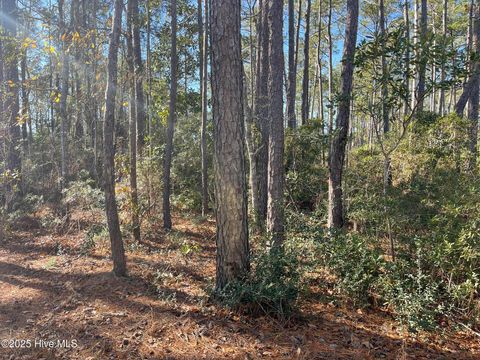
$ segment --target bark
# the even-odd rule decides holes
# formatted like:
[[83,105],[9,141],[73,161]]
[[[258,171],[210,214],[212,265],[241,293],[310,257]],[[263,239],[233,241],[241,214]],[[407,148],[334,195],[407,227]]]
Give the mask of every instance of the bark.
[[[455,111],[458,116],[462,116],[466,105],[469,100],[472,96],[472,93],[474,93],[477,86],[478,76],[480,72],[480,61],[474,56],[475,62],[469,65],[470,70],[471,68],[471,73],[466,83],[464,84],[463,91],[455,105]],[[477,35],[475,35],[475,30],[473,29],[475,26],[475,21],[472,20],[472,27],[471,34],[467,40],[467,44],[472,44],[468,46],[470,52],[476,52],[479,50],[473,45],[473,37]],[[480,11],[479,6],[474,6],[472,0],[472,8],[471,17],[476,20],[480,17]]]
[[172,226],[170,203],[171,179],[171,168],[173,149],[174,126],[176,119],[177,80],[178,72],[177,41],[176,32],[177,34],[177,4],[176,0],[171,0],[171,7],[170,9],[172,21],[171,42],[170,81],[170,88],[169,111],[167,129],[167,135],[163,168],[163,225],[166,230],[170,230]]
[[333,51],[332,28],[332,0],[329,0],[329,6],[327,27],[328,49],[328,60],[329,58],[328,67],[328,88],[329,94],[328,92],[329,110],[329,139],[333,129]]
[[[284,156],[283,89],[284,57],[283,50],[283,0],[270,1],[268,19],[269,35],[270,39],[269,43],[269,63],[270,67],[269,76],[269,97],[270,101],[269,116],[270,128],[269,137],[268,183],[267,230],[271,238],[273,248],[280,248],[284,239],[284,187],[285,179]],[[307,12],[310,12],[310,0]],[[307,14],[307,24],[309,20]]]
[[135,70],[135,82],[136,104],[137,130],[137,134],[138,138],[137,143],[138,149],[138,153],[141,154],[145,143],[146,127],[146,120],[145,99],[143,87],[144,68],[141,56],[141,44],[139,27],[140,29],[140,19],[138,5],[138,0],[128,0],[132,2],[132,29]]
[[417,58],[418,66],[418,80],[416,98],[417,104],[416,108],[420,112],[424,110],[425,85],[426,69],[426,60],[424,54],[426,44],[427,26],[427,0],[420,0],[421,2],[420,10],[419,31],[420,46],[419,53],[419,58]]
[[[382,41],[381,67],[382,69],[382,87],[381,91],[382,101],[382,118],[384,135],[387,136],[390,130],[389,110],[388,101],[387,103],[388,95],[388,81],[387,66],[385,54],[385,42],[386,32],[385,13],[384,0],[379,0],[379,34]],[[387,190],[391,183],[390,159],[387,157],[384,161],[384,193],[386,194]]]
[[202,9],[202,0],[198,0],[198,21],[199,43],[200,54],[199,55],[200,61],[199,68],[201,92],[201,127],[200,131],[201,135],[201,167],[202,188],[201,192],[202,198],[202,204],[201,206],[202,216],[205,216],[208,211],[208,174],[207,151],[207,117],[208,107],[207,99],[208,63],[208,36],[207,32],[208,26],[208,0],[204,0],[204,15],[205,20],[203,20]]
[[260,0],[259,20],[257,26],[258,41],[257,70],[255,100],[254,119],[255,129],[252,133],[254,138],[255,170],[251,175],[256,175],[256,177],[251,176],[252,198],[252,203],[255,220],[256,230],[263,231],[265,227],[267,208],[267,179],[268,147],[268,132],[269,128],[268,123],[268,76],[269,64],[268,55],[269,51],[268,44],[268,13],[267,0]]
[[288,128],[296,128],[295,106],[296,88],[296,77],[295,54],[295,18],[294,0],[288,0],[288,79],[287,102],[287,108]]
[[410,28],[409,11],[410,9],[409,0],[405,0],[404,7],[404,15],[405,37],[407,41],[407,45],[405,51],[405,67],[407,70],[405,73],[405,99],[403,111],[403,115],[405,116],[409,113],[410,95]]
[[336,130],[332,137],[329,160],[329,183],[328,226],[331,228],[342,228],[344,224],[342,185],[343,168],[345,157],[345,151],[349,127],[350,105],[352,89],[354,62],[358,25],[358,0],[347,0],[347,7],[346,29],[340,83],[340,90],[338,108],[338,113],[336,119]]
[[123,242],[119,222],[116,199],[115,197],[114,162],[115,151],[114,142],[115,114],[115,103],[117,83],[118,50],[120,38],[123,3],[121,0],[115,0],[114,7],[115,6],[112,24],[112,31],[110,35],[107,65],[107,84],[105,96],[104,131],[104,184],[107,221],[111,243],[113,264],[113,271],[118,276],[126,276],[126,262]]
[[472,45],[476,60],[474,66],[474,71],[472,77],[472,89],[469,97],[468,118],[471,122],[469,132],[469,145],[470,149],[469,168],[472,170],[476,168],[477,154],[478,121],[479,111],[480,87],[480,61],[478,58],[480,54],[480,0],[476,0],[475,7],[475,13],[473,23]]
[[302,103],[301,107],[302,117],[301,116],[302,125],[306,124],[308,118],[309,102],[309,69],[310,31],[311,4],[311,0],[307,0],[307,7],[305,17],[305,24],[304,49],[304,63],[302,85]]
[[239,0],[212,0],[211,11],[212,89],[215,154],[214,158],[217,230],[216,240],[217,244],[217,257],[216,290],[221,291],[229,283],[236,280],[242,279],[249,270],[249,250],[247,220],[247,204],[245,172],[242,67],[240,24],[240,14],[241,6]]
[[[20,127],[18,126],[17,119],[19,112],[18,52],[16,44],[18,11],[15,0],[3,0],[3,12],[5,16],[3,23],[5,34],[3,41],[3,54],[5,54],[4,69],[5,92],[4,105],[5,115],[7,123],[7,135],[5,139],[6,151],[6,162],[5,167],[8,173],[21,175],[21,158],[19,148],[21,137]],[[18,195],[18,191],[16,188],[17,182],[13,179],[7,181],[5,195],[5,209],[7,212],[11,211]]]
[[440,72],[440,78],[442,85],[440,90],[439,105],[439,113],[442,117],[444,114],[446,109],[445,106],[445,89],[443,83],[446,79],[445,63],[446,63],[447,36],[448,6],[448,0],[443,0],[442,27],[442,42],[443,50],[441,67]]
[[136,99],[136,81],[134,59],[134,53],[132,24],[135,20],[134,15],[134,11],[135,1],[129,0],[127,11],[127,34],[126,38],[127,44],[127,61],[128,71],[127,75],[129,90],[129,121],[130,169],[130,179],[131,213],[132,229],[134,238],[138,243],[141,239],[139,215],[138,193],[137,182],[137,123],[138,125],[137,117],[138,115]]

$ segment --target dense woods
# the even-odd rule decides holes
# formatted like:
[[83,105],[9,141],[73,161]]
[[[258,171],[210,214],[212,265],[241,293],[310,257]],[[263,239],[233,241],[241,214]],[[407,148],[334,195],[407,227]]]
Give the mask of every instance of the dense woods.
[[[0,315],[10,336],[39,338],[41,320],[32,320],[26,328],[15,314],[32,312],[29,301],[45,302],[46,314],[65,308],[64,322],[76,327],[102,301],[110,304],[110,322],[96,322],[99,340],[112,321],[124,331],[132,317],[144,322],[140,335],[112,341],[98,350],[86,330],[57,331],[78,335],[80,346],[72,352],[48,352],[55,358],[125,358],[134,347],[139,358],[194,358],[203,351],[204,358],[423,358],[474,358],[479,355],[480,299],[480,192],[478,153],[478,127],[480,92],[480,1],[476,0],[196,0],[0,0],[0,294]],[[145,327],[162,322],[172,310],[219,336],[221,321],[240,321],[242,328],[232,339],[208,345],[196,329],[194,347],[187,337],[172,345],[150,328],[148,345]],[[257,338],[270,344],[263,350],[238,344],[253,344],[258,319],[269,318],[262,331],[271,339],[281,336],[289,344]],[[343,325],[347,330],[346,340],[331,338]],[[151,318],[143,317],[140,303],[150,308]],[[428,346],[428,337],[439,336],[437,347]],[[385,339],[377,331],[393,323]],[[137,303],[119,302],[138,293]],[[337,319],[340,311],[351,321],[347,324]],[[363,320],[371,333],[356,325]],[[164,327],[179,325],[171,318]],[[54,334],[50,319],[46,328]],[[158,341],[157,350],[148,347]]]

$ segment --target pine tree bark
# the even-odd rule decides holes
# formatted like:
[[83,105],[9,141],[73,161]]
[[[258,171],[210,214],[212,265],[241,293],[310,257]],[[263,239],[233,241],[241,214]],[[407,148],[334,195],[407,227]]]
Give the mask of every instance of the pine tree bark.
[[163,228],[169,231],[172,227],[171,210],[170,202],[171,180],[171,167],[173,151],[173,147],[174,127],[176,119],[177,82],[178,72],[177,39],[177,4],[176,0],[171,0],[170,11],[172,20],[171,27],[171,46],[170,77],[170,88],[169,111],[167,129],[167,135],[163,168]]
[[217,232],[216,238],[217,246],[216,291],[221,291],[229,283],[235,280],[242,279],[249,270],[249,250],[247,220],[247,203],[245,173],[244,142],[243,97],[243,81],[240,26],[241,5],[239,0],[212,0],[211,9],[212,87],[214,134],[215,154],[214,158]]
[[139,217],[138,189],[137,184],[137,135],[138,113],[136,98],[136,79],[134,59],[133,30],[133,24],[135,20],[135,1],[129,0],[127,7],[127,33],[126,37],[127,45],[127,62],[128,70],[127,77],[129,89],[129,144],[130,150],[130,180],[131,212],[132,230],[135,241],[139,242],[141,239],[141,233]]
[[267,193],[268,135],[269,128],[268,123],[268,91],[269,61],[268,55],[269,51],[268,42],[268,0],[260,0],[259,7],[259,18],[257,24],[258,43],[256,87],[255,95],[254,122],[256,131],[252,132],[254,136],[254,150],[255,160],[253,163],[255,170],[251,175],[256,175],[251,177],[252,201],[256,230],[260,232],[264,231],[265,227],[267,211]]
[[200,61],[199,68],[201,92],[201,127],[200,131],[201,139],[201,167],[202,188],[201,190],[202,202],[201,206],[202,216],[206,215],[208,211],[208,174],[207,151],[207,122],[208,102],[207,96],[208,90],[207,86],[208,82],[208,6],[208,0],[203,0],[204,13],[205,15],[202,14],[202,0],[198,0],[198,21],[199,43],[200,54],[199,55]]
[[288,0],[288,80],[287,103],[287,109],[288,127],[292,129],[296,128],[295,106],[296,86],[296,78],[295,55],[295,15],[294,0]]
[[268,185],[267,232],[271,236],[272,248],[278,248],[282,246],[284,239],[284,188],[285,180],[284,157],[284,129],[283,106],[283,87],[284,65],[283,42],[283,0],[271,0],[269,7],[268,23],[269,31],[269,65],[270,69],[269,74],[269,97],[270,101],[269,114],[270,129],[269,134],[269,140]]
[[115,195],[114,162],[115,151],[114,142],[115,114],[115,105],[117,82],[118,51],[120,38],[122,17],[123,4],[122,0],[115,0],[114,7],[114,12],[112,24],[112,31],[110,35],[107,65],[107,84],[105,96],[104,131],[104,180],[105,200],[107,220],[111,244],[113,264],[113,271],[118,276],[126,276],[126,262],[123,242],[119,222],[117,206]]
[[336,119],[336,130],[332,138],[329,159],[329,179],[328,183],[329,187],[328,224],[329,228],[342,228],[344,224],[342,182],[343,169],[347,139],[349,128],[350,106],[352,90],[355,50],[356,44],[358,25],[358,15],[359,7],[358,0],[347,0],[347,6],[346,29],[340,83],[340,90],[338,108],[338,113]]

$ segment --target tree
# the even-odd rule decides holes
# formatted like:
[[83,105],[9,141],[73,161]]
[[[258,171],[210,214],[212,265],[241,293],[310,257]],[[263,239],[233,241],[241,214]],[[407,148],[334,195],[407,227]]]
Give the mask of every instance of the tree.
[[268,134],[269,129],[268,122],[268,95],[269,59],[268,54],[269,48],[268,43],[268,0],[261,0],[259,4],[259,15],[257,23],[257,62],[256,66],[257,70],[256,79],[254,118],[254,122],[257,131],[253,132],[256,136],[257,140],[253,141],[254,157],[253,165],[255,170],[251,175],[252,205],[255,218],[255,225],[257,230],[262,231],[265,229],[265,224],[267,213],[267,194]]
[[134,8],[136,4],[134,0],[129,0],[127,10],[127,33],[126,37],[127,45],[127,61],[129,73],[128,72],[129,96],[129,126],[130,132],[129,137],[130,143],[130,192],[132,209],[131,213],[132,217],[132,224],[134,239],[139,242],[141,238],[139,215],[138,190],[137,185],[137,125],[138,123],[137,118],[139,114],[136,94],[137,92],[137,85],[134,60],[134,49],[133,40],[134,36],[132,24],[135,20],[134,16],[135,14]]
[[295,54],[295,15],[294,0],[288,0],[288,78],[287,101],[287,108],[288,128],[296,128],[295,106],[296,86],[296,77]]
[[167,129],[167,136],[163,168],[163,225],[165,229],[170,230],[172,226],[170,203],[171,179],[171,168],[173,149],[174,126],[176,119],[177,80],[178,73],[177,42],[177,5],[176,0],[171,0],[170,10],[172,19],[171,28],[171,39],[170,78],[170,90],[169,111]]
[[208,0],[204,0],[204,21],[202,14],[202,0],[198,0],[198,23],[199,45],[199,67],[201,94],[201,153],[202,193],[202,204],[201,206],[202,216],[205,216],[208,210],[208,174],[207,151],[207,123],[208,101],[207,97],[208,71]]
[[469,168],[473,170],[476,168],[477,154],[478,121],[479,111],[480,89],[480,59],[478,58],[480,55],[480,1],[477,0],[475,6],[475,16],[473,20],[473,29],[472,40],[476,61],[474,67],[474,72],[472,75],[472,90],[469,98],[468,115],[468,119],[470,120],[469,143],[470,151]]
[[305,24],[304,49],[304,64],[302,84],[302,120],[302,125],[305,125],[308,118],[309,106],[309,57],[310,45],[309,47],[310,39],[310,28],[311,6],[311,0],[307,0],[307,7],[305,17]]
[[352,90],[355,51],[358,26],[358,0],[347,0],[347,11],[345,37],[340,82],[340,89],[338,105],[338,113],[336,119],[336,129],[331,141],[329,160],[329,176],[328,185],[329,189],[328,216],[328,226],[331,228],[343,228],[344,222],[342,190],[342,179],[346,145],[349,128],[350,106]]
[[[417,66],[417,85],[415,95],[415,100],[417,103],[417,110],[421,112],[424,108],[424,101],[426,89],[425,88],[426,68],[427,60],[425,56],[425,49],[427,37],[427,0],[415,0],[416,2],[415,6],[416,24],[417,29],[416,34],[419,40],[417,44],[417,60],[416,58]],[[418,1],[420,1],[420,10],[418,7]],[[420,15],[420,19],[418,19],[418,15]],[[418,14],[419,9],[421,14]]]
[[216,290],[221,291],[228,283],[242,278],[250,269],[247,221],[247,201],[245,176],[243,98],[243,81],[240,26],[241,5],[239,0],[212,0],[211,7],[211,14],[212,88],[214,135],[214,159],[217,231],[216,238],[217,247]]
[[[66,27],[65,20],[64,0],[59,0],[58,6],[59,12],[59,23],[61,47],[61,52],[60,59],[62,68],[59,94],[60,94],[59,110],[60,118],[61,159],[61,173],[60,186],[62,190],[65,187],[68,175],[68,149],[67,136],[68,118],[67,103],[69,79],[70,67],[70,62],[69,55],[67,55],[69,31]],[[72,10],[74,6],[72,2]]]
[[115,0],[114,7],[114,13],[112,23],[112,31],[110,35],[107,65],[107,83],[105,97],[104,130],[104,181],[105,201],[107,221],[111,243],[113,266],[113,271],[118,276],[126,276],[126,261],[122,237],[120,229],[115,192],[115,182],[114,175],[115,171],[114,160],[115,151],[114,142],[115,104],[117,84],[117,74],[118,52],[120,38],[122,17],[123,0]]
[[138,142],[137,140],[138,151],[141,155],[145,141],[146,129],[146,122],[145,99],[143,85],[144,69],[141,54],[140,25],[140,19],[138,5],[138,0],[128,0],[132,2],[131,10],[132,12],[132,35],[134,55],[135,69],[134,67],[135,81],[136,107],[137,129]]
[[270,1],[268,18],[269,34],[269,98],[270,102],[269,111],[269,140],[268,185],[267,229],[267,231],[271,235],[273,247],[279,247],[283,243],[284,237],[284,184],[285,180],[284,159],[284,139],[283,96],[284,59],[283,50],[283,0],[277,0],[275,1]]
[[6,164],[5,168],[10,178],[6,181],[5,202],[5,208],[7,212],[11,211],[16,199],[18,192],[17,188],[18,182],[14,179],[21,174],[21,158],[19,148],[21,137],[20,128],[18,125],[17,118],[19,114],[19,89],[18,70],[17,31],[17,6],[15,0],[3,0],[3,12],[5,15],[2,19],[5,36],[2,42],[3,46],[4,66],[4,77],[5,87],[4,108],[6,115],[7,127],[5,143],[6,147]]

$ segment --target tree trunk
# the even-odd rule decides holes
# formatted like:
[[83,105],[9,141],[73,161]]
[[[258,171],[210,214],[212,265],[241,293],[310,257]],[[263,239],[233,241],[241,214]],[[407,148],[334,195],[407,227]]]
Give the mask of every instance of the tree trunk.
[[134,59],[133,33],[132,24],[135,20],[135,12],[133,8],[136,6],[135,1],[129,0],[127,10],[127,33],[126,37],[127,45],[127,62],[128,70],[127,77],[129,89],[129,128],[130,132],[129,136],[130,154],[130,189],[131,203],[132,229],[135,241],[139,242],[141,238],[139,215],[138,193],[137,182],[137,123],[138,125],[137,117],[138,115],[136,97],[136,79]]
[[328,69],[328,88],[329,92],[328,96],[329,106],[329,147],[331,140],[330,138],[333,130],[333,50],[332,27],[332,0],[329,0],[329,7],[327,27],[328,47],[328,56],[329,60]]
[[328,226],[331,228],[342,228],[344,224],[343,204],[342,193],[342,182],[343,168],[345,157],[345,151],[349,127],[350,105],[353,79],[354,61],[356,43],[358,26],[358,0],[347,0],[347,8],[346,29],[340,83],[340,93],[336,123],[336,130],[332,138],[329,160],[329,183]]
[[418,80],[416,97],[417,105],[416,109],[420,112],[424,110],[425,85],[426,71],[426,60],[424,57],[425,48],[426,44],[427,28],[427,0],[420,0],[421,2],[420,14],[419,27],[419,33],[420,47],[418,54],[419,58],[417,58],[418,66]]
[[296,128],[295,106],[296,88],[296,77],[295,54],[295,26],[294,19],[295,13],[294,4],[294,0],[288,0],[288,80],[287,103],[287,109],[288,127],[293,129]]
[[170,203],[171,173],[171,168],[173,149],[174,126],[176,119],[177,80],[178,65],[177,48],[177,4],[176,0],[171,0],[171,7],[170,9],[172,21],[171,26],[171,47],[170,78],[170,89],[169,110],[167,130],[167,135],[164,160],[163,169],[163,225],[166,230],[170,230],[172,226]]
[[138,0],[128,0],[132,2],[132,24],[133,44],[135,68],[135,83],[136,103],[137,135],[138,139],[137,141],[138,153],[141,154],[145,143],[146,127],[146,122],[145,99],[143,87],[144,68],[141,56],[141,44],[139,27],[140,29],[140,19],[138,5]]
[[472,76],[472,90],[469,97],[468,118],[471,122],[470,126],[469,135],[470,155],[469,162],[469,169],[473,170],[476,168],[477,152],[478,123],[480,91],[480,61],[478,58],[480,55],[480,0],[476,0],[475,7],[475,15],[473,21],[472,45],[476,60],[474,66],[474,70]]
[[249,270],[249,250],[247,220],[247,202],[245,177],[244,136],[242,67],[240,23],[241,10],[240,1],[236,0],[212,0],[211,10],[212,88],[215,154],[215,181],[217,232],[216,238],[217,250],[216,290],[221,291],[229,283],[236,280],[242,279]]
[[110,35],[107,68],[107,84],[105,98],[104,131],[104,176],[105,200],[107,220],[112,249],[113,269],[114,273],[118,276],[126,276],[126,262],[124,248],[120,228],[115,195],[114,160],[115,153],[114,140],[115,114],[115,103],[117,83],[117,74],[118,52],[121,29],[123,2],[120,0],[115,0],[113,20],[112,23],[112,31]]
[[201,153],[201,168],[202,188],[201,192],[202,198],[202,204],[201,206],[202,216],[206,215],[208,211],[208,174],[207,151],[207,117],[208,107],[207,96],[208,90],[207,86],[208,82],[208,6],[208,0],[204,0],[204,19],[203,21],[202,8],[202,0],[198,0],[198,21],[199,43],[200,55],[199,53],[200,62],[199,67],[201,94]]
[[405,100],[403,110],[403,115],[405,116],[408,114],[410,105],[410,26],[409,13],[410,9],[409,0],[405,0],[404,7],[404,16],[405,36],[407,44],[405,51],[405,69],[406,67],[405,76]]
[[68,89],[70,66],[69,55],[67,55],[69,31],[66,27],[64,9],[64,0],[59,0],[59,7],[60,25],[61,48],[60,61],[61,65],[60,96],[59,108],[60,120],[61,159],[61,173],[60,186],[62,190],[66,186],[68,174],[68,152],[67,148],[68,116],[67,105]]
[[304,64],[302,84],[302,110],[302,125],[306,124],[308,118],[309,102],[309,54],[310,46],[309,48],[310,38],[310,28],[311,6],[311,0],[307,0],[307,7],[305,17],[305,24],[304,49]]
[[440,78],[442,85],[440,89],[439,106],[439,113],[442,117],[444,115],[446,110],[445,105],[445,90],[443,82],[445,82],[446,76],[445,66],[447,58],[446,59],[447,53],[446,49],[447,47],[447,37],[448,5],[448,0],[443,0],[442,27],[442,59],[440,73]]
[[268,45],[268,13],[267,0],[261,0],[259,6],[259,19],[257,24],[258,44],[256,88],[255,99],[254,119],[255,127],[254,138],[259,140],[254,142],[255,154],[255,160],[254,164],[255,168],[256,179],[252,177],[252,201],[256,230],[262,232],[265,228],[267,210],[267,181],[268,147],[268,134],[269,130],[268,121],[268,87],[269,65],[268,54],[269,50]]
[[[18,11],[15,0],[4,0],[3,3],[3,27],[5,31],[5,36],[3,40],[3,54],[6,54],[4,65],[4,79],[6,86],[4,102],[4,109],[6,114],[7,126],[7,135],[5,139],[6,151],[6,163],[5,169],[11,175],[21,175],[21,158],[19,148],[21,137],[20,127],[18,125],[17,118],[19,114],[19,90],[18,67],[18,49],[16,44]],[[17,181],[11,178],[7,182],[5,192],[5,209],[7,212],[11,211],[16,200],[17,194]]]
[[[284,65],[283,42],[283,0],[270,1],[268,19],[270,44],[269,59],[270,70],[269,73],[269,98],[270,102],[269,115],[270,128],[269,137],[268,187],[267,233],[271,236],[272,247],[281,247],[284,239],[284,187],[285,180],[284,157],[284,135],[283,112],[283,81]],[[310,11],[310,1],[307,12]],[[307,14],[307,25],[309,20]]]

